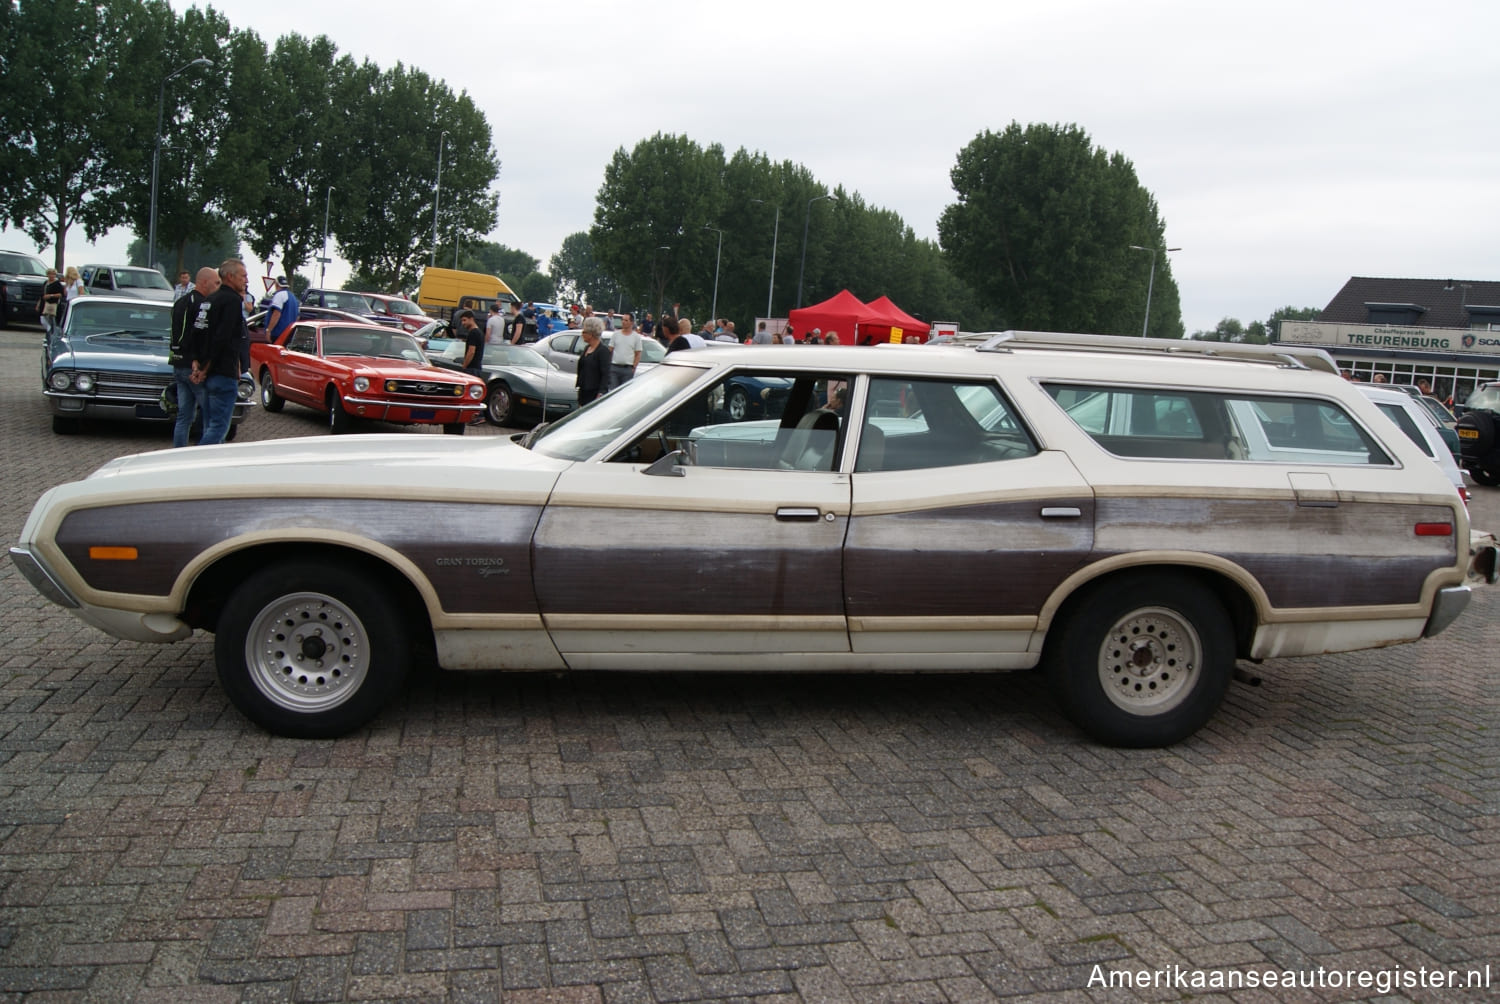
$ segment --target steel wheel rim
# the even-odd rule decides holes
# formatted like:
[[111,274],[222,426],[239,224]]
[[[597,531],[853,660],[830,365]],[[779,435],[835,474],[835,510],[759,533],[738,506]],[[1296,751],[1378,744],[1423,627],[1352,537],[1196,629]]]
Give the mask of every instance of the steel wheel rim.
[[1200,673],[1204,652],[1201,638],[1192,623],[1176,611],[1161,607],[1146,607],[1131,611],[1116,621],[1106,634],[1100,646],[1097,668],[1101,687],[1114,706],[1133,714],[1154,715],[1166,713],[1180,705],[1193,690]]
[[305,714],[327,711],[347,701],[359,690],[369,674],[371,647],[368,632],[352,610],[332,597],[316,592],[295,592],[277,598],[256,614],[246,635],[245,658],[253,684],[269,701],[286,710]]
[[502,424],[509,416],[511,409],[511,395],[507,389],[498,386],[491,391],[490,398],[490,417],[495,424]]

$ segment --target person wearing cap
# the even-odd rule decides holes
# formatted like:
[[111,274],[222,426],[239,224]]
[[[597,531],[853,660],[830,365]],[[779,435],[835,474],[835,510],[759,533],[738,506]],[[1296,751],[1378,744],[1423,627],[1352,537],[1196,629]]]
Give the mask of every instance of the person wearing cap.
[[300,303],[291,289],[287,278],[283,275],[276,278],[276,291],[271,298],[265,326],[269,340],[274,344],[296,321],[300,312]]

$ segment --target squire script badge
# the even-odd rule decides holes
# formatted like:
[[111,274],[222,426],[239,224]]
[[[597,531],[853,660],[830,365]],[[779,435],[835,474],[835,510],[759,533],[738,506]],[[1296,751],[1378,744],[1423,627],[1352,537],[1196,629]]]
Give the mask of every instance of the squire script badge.
[[438,557],[434,562],[438,567],[469,568],[476,570],[481,577],[486,578],[496,575],[509,575],[509,569],[505,564],[505,559],[500,557]]

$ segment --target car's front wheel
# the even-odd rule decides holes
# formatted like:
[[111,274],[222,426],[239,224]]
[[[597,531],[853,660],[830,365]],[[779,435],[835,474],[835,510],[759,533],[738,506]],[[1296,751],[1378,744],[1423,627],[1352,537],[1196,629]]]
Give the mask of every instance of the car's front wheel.
[[370,578],[328,563],[301,560],[277,563],[249,575],[229,596],[216,626],[215,659],[219,679],[231,702],[248,718],[274,734],[302,738],[330,738],[345,734],[369,722],[400,687],[409,666],[409,629],[394,601]]
[[345,409],[339,391],[335,388],[330,388],[327,393],[326,403],[328,424],[330,433],[336,435],[345,433],[349,431],[352,423],[351,417]]
[[1100,584],[1084,595],[1064,618],[1052,625],[1048,635],[1047,668],[1062,705],[1074,722],[1094,739],[1115,747],[1167,746],[1194,733],[1214,715],[1227,691],[1234,667],[1233,627],[1228,613],[1212,592],[1184,577],[1161,573],[1123,575]]
[[282,411],[285,401],[276,391],[273,377],[271,372],[268,368],[261,375],[259,387],[260,393],[260,402],[263,409],[268,412],[274,413]]
[[726,410],[730,418],[734,421],[742,421],[747,417],[749,410],[749,398],[746,390],[740,387],[731,387],[726,398]]
[[514,409],[514,400],[512,390],[505,381],[496,381],[489,389],[486,405],[486,417],[490,423],[499,426],[505,426],[512,420]]

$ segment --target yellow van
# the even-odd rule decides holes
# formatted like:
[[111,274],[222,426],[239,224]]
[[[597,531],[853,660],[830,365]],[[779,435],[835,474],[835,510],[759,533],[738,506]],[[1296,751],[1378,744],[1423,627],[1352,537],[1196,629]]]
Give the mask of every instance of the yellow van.
[[429,266],[423,272],[416,302],[428,314],[444,318],[450,317],[454,311],[461,309],[474,309],[478,313],[487,313],[489,304],[497,300],[503,303],[513,302],[519,299],[503,280],[493,275]]

